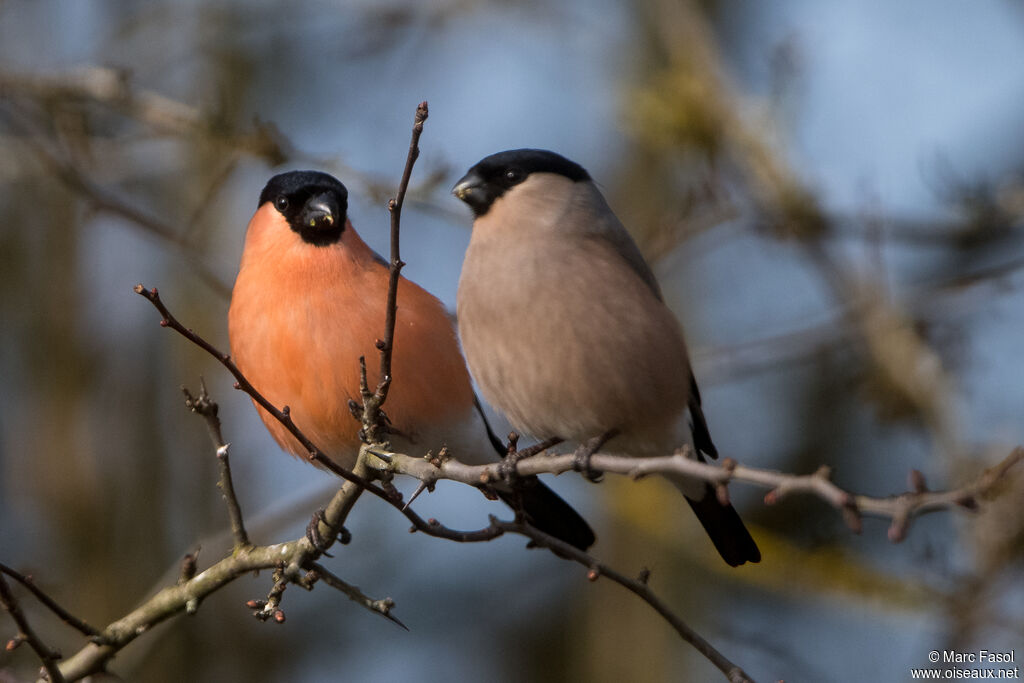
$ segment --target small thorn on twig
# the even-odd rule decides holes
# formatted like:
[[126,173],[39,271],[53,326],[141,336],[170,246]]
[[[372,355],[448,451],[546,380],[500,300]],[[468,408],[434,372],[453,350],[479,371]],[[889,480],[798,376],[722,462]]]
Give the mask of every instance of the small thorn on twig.
[[372,448],[368,448],[367,451],[378,458],[386,463],[390,464],[393,460],[392,454],[388,452],[384,451],[379,451]]
[[647,585],[650,578],[651,572],[649,568],[644,567],[641,570],[637,578],[638,581],[642,584]]
[[402,512],[406,511],[411,504],[422,492],[428,488],[427,482],[420,482],[416,489],[402,508]]

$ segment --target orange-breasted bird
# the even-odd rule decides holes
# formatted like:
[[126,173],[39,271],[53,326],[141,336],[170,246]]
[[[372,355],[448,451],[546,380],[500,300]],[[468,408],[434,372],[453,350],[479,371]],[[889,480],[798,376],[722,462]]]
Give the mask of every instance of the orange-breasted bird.
[[[716,457],[680,326],[663,300],[658,283],[640,251],[583,167],[549,150],[519,149],[494,154],[475,164],[452,190],[473,210],[475,220],[460,279],[457,300],[458,326],[468,365],[486,400],[524,433],[543,440],[558,439],[602,447],[606,452],[636,456],[666,455],[688,441],[696,458]],[[682,491],[722,558],[732,566],[760,561],[760,552],[732,505],[721,505],[709,483],[678,477],[669,478]]]
[[[352,469],[360,446],[360,423],[352,415],[348,401],[360,399],[358,358],[377,359],[376,340],[383,336],[389,272],[386,262],[363,242],[348,220],[348,191],[342,183],[328,174],[312,171],[294,171],[272,176],[260,194],[258,208],[249,224],[229,312],[230,345],[235,362],[252,384],[275,406],[288,405],[295,424],[336,463]],[[404,277],[399,280],[392,364],[393,381],[384,408],[395,431],[391,439],[394,449],[416,455],[447,446],[454,457],[473,465],[492,461],[504,452],[480,411],[449,315],[441,301]],[[595,541],[590,527],[568,504],[535,478],[528,478],[514,492],[505,482],[495,485],[497,495],[521,511],[534,526],[583,550]],[[262,420],[279,446],[296,456],[306,451],[274,418],[258,407]],[[368,384],[374,387],[379,379],[371,361],[368,370]]]

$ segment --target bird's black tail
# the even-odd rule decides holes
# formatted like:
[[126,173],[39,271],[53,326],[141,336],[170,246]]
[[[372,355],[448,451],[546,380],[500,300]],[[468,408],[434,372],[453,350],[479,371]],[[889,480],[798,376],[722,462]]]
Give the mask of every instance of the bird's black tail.
[[566,502],[536,477],[523,477],[517,483],[515,490],[509,491],[496,491],[499,497],[512,508],[521,511],[530,525],[575,547],[584,551],[595,542],[596,537],[586,521]]
[[761,561],[761,554],[755,542],[736,511],[731,504],[723,506],[719,501],[713,487],[707,484],[704,495],[699,501],[685,495],[687,501],[723,559],[731,566],[738,566],[748,562],[755,563]]
[[[705,484],[703,496],[698,500],[684,494],[688,502],[721,556],[731,566],[738,566],[748,562],[759,562],[761,558],[759,549],[735,509],[731,505],[722,505],[719,501],[714,489],[710,484]],[[711,439],[707,424],[701,408],[701,398],[695,378],[691,373],[690,382],[690,397],[689,406],[696,459],[704,463],[706,455],[712,458],[717,458],[718,452]]]
[[[497,495],[507,504],[515,510],[523,514],[532,526],[581,550],[587,550],[596,540],[595,535],[588,524],[575,509],[534,476],[519,477],[515,490],[496,490]],[[475,406],[486,428],[489,439],[498,455],[503,458],[506,456],[505,446],[492,430],[478,398],[475,398]]]

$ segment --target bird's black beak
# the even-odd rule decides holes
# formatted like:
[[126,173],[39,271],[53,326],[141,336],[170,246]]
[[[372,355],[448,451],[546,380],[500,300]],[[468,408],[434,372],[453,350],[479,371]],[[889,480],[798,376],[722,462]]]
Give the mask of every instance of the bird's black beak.
[[484,180],[474,172],[470,171],[457,182],[452,189],[452,195],[469,205],[475,215],[479,216],[487,211],[494,199],[488,191]]
[[303,228],[308,230],[325,231],[332,230],[343,218],[339,205],[330,193],[320,193],[307,200],[300,218]]

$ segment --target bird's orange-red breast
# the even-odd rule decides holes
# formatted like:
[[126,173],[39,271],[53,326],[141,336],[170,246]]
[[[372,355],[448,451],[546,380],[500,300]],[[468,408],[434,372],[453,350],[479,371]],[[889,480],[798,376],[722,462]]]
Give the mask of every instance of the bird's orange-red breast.
[[[249,380],[274,406],[289,406],[293,420],[313,442],[340,465],[351,468],[358,452],[360,423],[351,415],[349,400],[359,401],[359,356],[366,357],[369,386],[374,387],[378,379],[376,340],[384,335],[388,265],[360,239],[347,217],[347,188],[330,175],[311,171],[294,171],[272,177],[261,194],[258,209],[249,224],[229,312],[229,336],[234,361]],[[477,464],[495,460],[493,439],[478,407],[452,322],[441,301],[404,277],[399,280],[392,366],[393,382],[384,408],[394,429],[393,447],[416,456],[446,446],[462,461]],[[551,508],[568,525],[564,532],[548,531],[578,546],[588,547],[594,538],[585,522],[551,491],[537,484],[539,506]],[[259,408],[263,421],[280,446],[295,455],[305,455],[304,449],[275,419]],[[549,512],[538,508],[532,516],[543,519]]]

